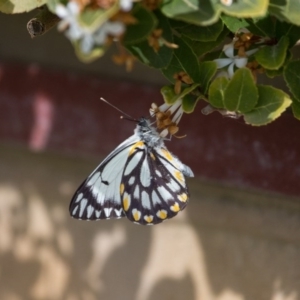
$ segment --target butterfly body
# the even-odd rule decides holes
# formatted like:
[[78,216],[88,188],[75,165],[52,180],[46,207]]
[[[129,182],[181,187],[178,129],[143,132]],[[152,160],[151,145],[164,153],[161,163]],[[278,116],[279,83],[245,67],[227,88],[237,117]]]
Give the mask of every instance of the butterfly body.
[[70,204],[70,213],[72,217],[85,220],[94,220],[125,217],[136,223],[146,225],[158,224],[166,219],[172,218],[180,211],[184,209],[188,201],[189,195],[184,176],[193,177],[193,173],[189,167],[185,165],[175,156],[168,151],[164,144],[164,139],[151,124],[149,120],[145,118],[141,118],[138,123],[133,135],[123,142],[112,152],[106,157],[103,161],[81,185],[74,195]]

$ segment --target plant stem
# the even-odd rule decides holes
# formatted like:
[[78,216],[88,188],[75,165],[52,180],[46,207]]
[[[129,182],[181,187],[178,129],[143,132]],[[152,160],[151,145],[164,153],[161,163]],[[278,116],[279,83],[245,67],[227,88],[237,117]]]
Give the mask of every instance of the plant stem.
[[59,17],[54,14],[51,13],[46,6],[42,6],[44,7],[41,7],[40,12],[37,14],[35,18],[31,19],[27,24],[27,29],[32,39],[33,38],[43,35],[45,33],[53,27],[60,21]]

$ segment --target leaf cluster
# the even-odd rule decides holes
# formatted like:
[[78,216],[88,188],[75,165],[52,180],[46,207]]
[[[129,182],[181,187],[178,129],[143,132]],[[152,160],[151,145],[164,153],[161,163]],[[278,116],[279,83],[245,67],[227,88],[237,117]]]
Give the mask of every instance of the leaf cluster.
[[[292,0],[235,0],[229,1],[217,0],[142,0],[132,4],[132,8],[128,13],[135,22],[126,23],[126,29],[119,42],[132,56],[151,68],[157,69],[170,81],[170,85],[161,89],[164,101],[170,104],[179,99],[183,100],[183,110],[187,113],[192,113],[198,100],[204,100],[215,110],[232,112],[244,117],[245,122],[252,125],[264,125],[278,118],[290,105],[295,117],[300,120],[300,61],[293,58],[290,50],[295,46],[300,37],[300,2]],[[116,1],[107,8],[91,6],[92,0],[87,0],[87,6],[82,9],[79,17],[82,25],[89,29],[101,26],[105,22],[114,18],[121,10],[121,1]],[[54,14],[57,3],[67,4],[68,0],[11,0],[0,3],[0,11],[7,13],[19,13],[29,11],[45,3]],[[85,61],[91,61],[103,55],[108,46],[97,45],[88,53],[84,53],[79,46],[79,41],[71,40],[79,58]],[[289,95],[275,87],[258,84],[260,73],[264,73],[271,78],[282,76],[290,92]],[[226,56],[224,45],[232,45],[234,53],[232,57]],[[229,62],[229,66],[221,67],[217,62],[221,60]],[[237,40],[248,36],[250,40],[237,44]],[[239,65],[238,59],[245,57],[247,64]],[[230,77],[229,68],[234,72]],[[247,50],[253,51],[249,56]],[[149,2],[156,4],[150,7]]]

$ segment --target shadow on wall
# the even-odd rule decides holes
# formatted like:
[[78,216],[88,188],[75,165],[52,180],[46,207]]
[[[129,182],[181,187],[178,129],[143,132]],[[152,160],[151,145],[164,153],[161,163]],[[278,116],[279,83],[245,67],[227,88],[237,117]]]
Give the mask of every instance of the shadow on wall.
[[[86,162],[44,153],[36,154],[20,149],[3,146],[0,149],[0,266],[0,300],[46,299],[53,300],[94,300],[98,299],[121,300],[185,299],[190,300],[238,300],[249,299],[294,300],[299,299],[299,281],[300,277],[299,258],[299,244],[292,244],[288,241],[270,241],[262,236],[257,237],[248,232],[222,228],[215,218],[220,208],[210,200],[196,201],[201,195],[194,189],[193,203],[183,212],[174,219],[157,226],[149,227],[137,226],[125,220],[115,220],[95,222],[81,222],[70,218],[68,212],[69,200],[77,186],[95,165]],[[203,213],[204,223],[199,223],[188,210]],[[281,270],[286,278],[283,282],[280,277]],[[274,269],[279,277],[274,281]],[[225,209],[223,214],[228,217],[230,213]]]
[[[34,183],[30,184],[27,177],[28,182],[23,184],[23,188],[11,183],[2,183],[0,187],[1,226],[0,233],[1,277],[2,287],[0,293],[1,299],[98,299],[99,295],[103,299],[157,299],[158,294],[165,298],[179,299],[190,294],[189,299],[209,299],[210,294],[206,277],[204,273],[204,261],[201,248],[193,228],[187,223],[183,214],[174,222],[170,222],[158,227],[149,228],[137,226],[120,221],[92,223],[87,223],[69,220],[65,205],[59,204],[59,199],[49,198],[42,195],[40,189]],[[61,185],[61,192],[66,192],[68,185]]]

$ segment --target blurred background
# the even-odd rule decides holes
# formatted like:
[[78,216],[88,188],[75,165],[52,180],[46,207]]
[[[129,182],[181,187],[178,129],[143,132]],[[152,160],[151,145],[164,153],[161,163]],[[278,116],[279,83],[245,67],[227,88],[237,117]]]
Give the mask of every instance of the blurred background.
[[151,102],[162,103],[160,87],[168,82],[159,73],[136,63],[131,73],[126,73],[124,67],[115,66],[111,60],[111,53],[94,63],[87,65],[78,61],[68,40],[54,29],[42,37],[31,39],[25,25],[34,14],[8,16],[0,14],[0,300],[155,300],[211,300],[300,300],[300,138],[300,124],[289,111],[271,125],[256,128],[245,125],[243,121],[225,118],[216,113],[206,116],[200,114],[203,104],[199,104],[193,114],[184,116],[180,125],[180,133],[188,135],[183,139],[174,139],[166,146],[195,172],[196,177],[188,180],[191,196],[189,206],[175,218],[157,226],[144,227],[133,224],[126,219],[92,222],[74,220],[69,215],[68,208],[71,197],[80,184],[108,153],[133,132],[134,124],[119,119],[120,114],[98,100],[102,96],[133,117],[147,116]]

